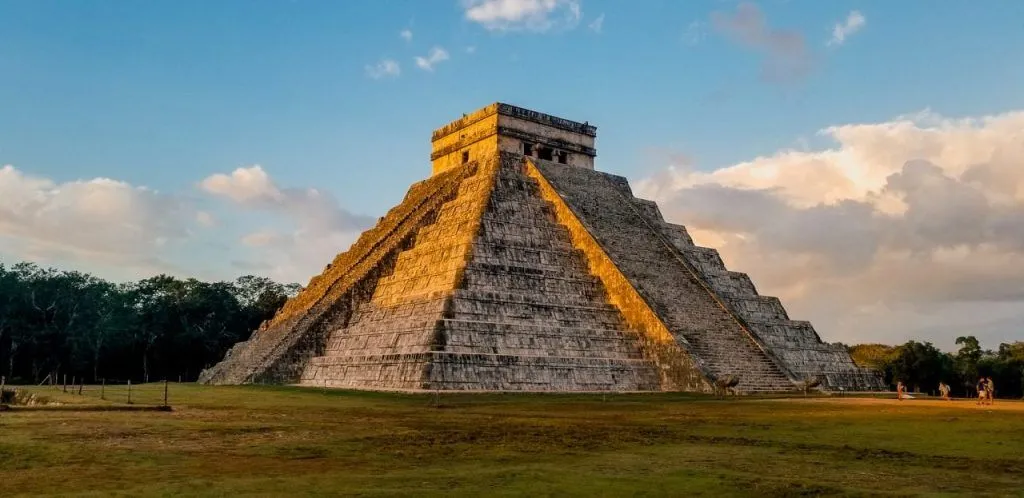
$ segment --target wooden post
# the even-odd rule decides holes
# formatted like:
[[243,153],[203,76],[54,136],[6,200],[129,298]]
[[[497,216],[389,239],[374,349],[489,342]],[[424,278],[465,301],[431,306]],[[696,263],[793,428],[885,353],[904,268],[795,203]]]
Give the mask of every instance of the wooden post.
[[4,391],[4,390],[6,382],[6,377],[4,376],[0,376],[0,394],[1,396]]
[[63,376],[63,392],[67,393],[67,377],[65,373]]
[[128,391],[127,396],[128,394],[128,399],[127,403],[130,404],[132,404],[131,397],[131,382],[129,378],[128,383]]
[[84,379],[80,379],[79,384],[78,391],[78,395],[82,395],[83,386],[84,384]]
[[100,398],[101,400],[105,400],[105,378],[101,380],[101,389]]
[[168,406],[168,382],[165,378],[164,383],[164,393],[163,406],[166,407]]

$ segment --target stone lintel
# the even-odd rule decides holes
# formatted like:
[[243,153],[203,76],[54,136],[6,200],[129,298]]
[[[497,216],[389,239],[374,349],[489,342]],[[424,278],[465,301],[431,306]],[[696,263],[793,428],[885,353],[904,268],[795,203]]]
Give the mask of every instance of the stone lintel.
[[499,126],[483,134],[471,135],[445,146],[435,149],[429,158],[433,161],[470,146],[478,142],[492,138],[496,135],[506,136],[526,141],[591,157],[596,157],[596,149],[555,138],[548,138],[511,127]]
[[465,115],[461,118],[435,130],[432,135],[432,142],[437,140],[495,114],[499,114],[529,121],[542,125],[592,137],[596,137],[596,127],[587,123],[581,123],[509,104],[497,102]]

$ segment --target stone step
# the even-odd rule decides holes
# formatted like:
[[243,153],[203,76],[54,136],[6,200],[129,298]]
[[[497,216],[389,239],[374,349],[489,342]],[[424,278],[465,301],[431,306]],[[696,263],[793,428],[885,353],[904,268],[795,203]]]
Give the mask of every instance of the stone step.
[[507,303],[511,305],[524,305],[550,307],[581,308],[589,308],[605,310],[618,313],[618,309],[608,303],[603,294],[597,295],[558,293],[523,292],[504,288],[491,288],[482,289],[456,289],[452,295],[457,298],[503,303]]
[[[656,367],[646,360],[471,354],[439,352],[421,354],[315,358],[304,371],[301,384],[313,386],[414,389],[440,389],[518,391],[646,391],[658,389],[659,379]],[[411,379],[419,379],[422,372],[428,372],[427,381],[417,382]]]
[[529,239],[547,239],[565,243],[571,247],[569,232],[565,227],[542,220],[533,220],[526,222],[507,221],[484,217],[481,221],[481,235],[486,242],[488,236],[501,239],[510,238],[510,240]]
[[487,268],[483,268],[474,263],[469,265],[463,275],[463,281],[462,288],[470,290],[481,290],[502,289],[506,291],[520,293],[530,293],[540,295],[556,295],[565,294],[581,296],[588,300],[606,300],[606,294],[598,279],[594,277],[576,278],[567,278],[551,275],[534,275],[519,273],[508,273],[491,271]]
[[[431,316],[438,316],[443,310],[447,295],[447,293],[434,298],[402,304],[395,306],[379,307],[371,303],[364,303],[356,307],[349,320],[350,326],[361,326],[360,322],[366,321],[368,326],[376,326],[377,324],[368,322],[379,322],[387,320],[407,320],[414,319],[418,320],[427,319]],[[396,326],[391,321],[388,326]]]
[[325,346],[323,356],[333,356],[341,354],[391,354],[400,353],[405,354],[426,352],[432,350],[436,342],[436,331],[437,320],[429,321],[410,326],[395,325],[387,328],[367,326],[352,327],[337,331],[331,335]]
[[520,303],[496,300],[473,298],[457,295],[452,298],[452,304],[446,318],[473,320],[496,321],[510,323],[545,323],[563,327],[606,328],[622,328],[623,324],[618,310],[610,305],[602,306],[584,306],[544,303]]
[[509,265],[564,268],[566,272],[589,274],[582,252],[574,249],[569,251],[559,250],[549,250],[531,247],[524,247],[516,245],[499,244],[482,241],[474,245],[472,255],[472,261],[476,263],[486,263],[500,265]]
[[439,329],[444,351],[473,352],[499,355],[554,356],[592,358],[624,358],[639,359],[643,358],[635,335],[621,330],[539,326],[490,322],[444,320]]

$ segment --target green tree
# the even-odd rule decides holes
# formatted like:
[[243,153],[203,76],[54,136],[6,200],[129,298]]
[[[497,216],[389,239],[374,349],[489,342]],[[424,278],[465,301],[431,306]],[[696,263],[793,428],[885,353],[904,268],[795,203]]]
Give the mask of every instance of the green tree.
[[931,392],[937,388],[939,382],[949,382],[954,375],[953,370],[953,363],[951,358],[928,342],[909,341],[905,344],[897,347],[888,366],[888,376],[891,384],[902,380],[910,389]]
[[966,392],[971,392],[979,376],[978,365],[982,355],[982,350],[976,337],[972,336],[959,336],[954,343],[960,347],[955,357],[956,370],[960,377],[961,383]]

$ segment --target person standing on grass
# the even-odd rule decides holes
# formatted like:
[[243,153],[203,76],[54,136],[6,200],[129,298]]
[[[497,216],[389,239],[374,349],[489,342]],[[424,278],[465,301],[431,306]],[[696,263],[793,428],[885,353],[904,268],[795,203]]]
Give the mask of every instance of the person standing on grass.
[[991,377],[987,377],[985,384],[986,396],[990,405],[994,404],[994,384]]
[[950,400],[949,394],[950,392],[950,388],[946,383],[940,382],[939,386],[939,390],[941,398],[945,400]]
[[897,400],[902,401],[904,393],[905,393],[905,386],[903,382],[902,381],[898,381],[897,386]]
[[977,394],[978,398],[976,404],[984,404],[987,396],[987,385],[984,378],[982,376],[979,380],[976,386]]

